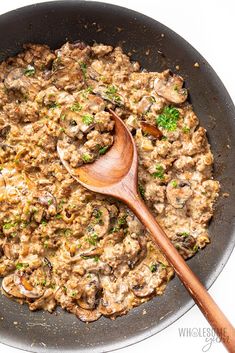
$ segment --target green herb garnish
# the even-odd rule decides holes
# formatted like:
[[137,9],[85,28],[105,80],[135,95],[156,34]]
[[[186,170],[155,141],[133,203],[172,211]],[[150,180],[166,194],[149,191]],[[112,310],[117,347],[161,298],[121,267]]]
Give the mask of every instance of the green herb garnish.
[[175,108],[170,106],[166,106],[168,107],[165,107],[162,114],[160,114],[156,120],[157,125],[169,131],[173,131],[176,130],[177,126],[177,122],[179,118],[179,111]]
[[30,265],[27,263],[17,263],[16,265],[16,269],[20,270],[21,269],[26,268]]
[[120,226],[126,224],[126,221],[127,215],[125,215],[123,216],[118,219],[118,225]]
[[61,219],[62,217],[62,215],[58,213],[58,214],[55,215],[56,219]]
[[187,232],[182,232],[177,235],[184,237],[188,237],[190,234]]
[[119,95],[117,93],[117,88],[115,86],[111,85],[109,86],[108,86],[106,91],[105,92],[107,96],[108,99],[119,105],[121,103],[121,99]]
[[48,241],[45,241],[43,244],[44,247],[47,248],[48,248]]
[[188,133],[190,132],[190,128],[186,126],[185,125],[182,129],[183,133],[187,134]]
[[74,112],[78,112],[82,110],[82,105],[80,103],[76,102],[70,107],[70,110]]
[[153,273],[157,271],[158,269],[158,264],[155,263],[153,264],[149,267],[151,272]]
[[139,183],[138,185],[138,189],[140,194],[143,199],[145,198],[145,190],[142,184]]
[[171,186],[175,188],[179,185],[178,184],[176,180],[173,180],[171,184],[173,185]]
[[86,237],[86,241],[90,244],[95,246],[96,244],[97,246],[98,236],[95,232],[94,234],[93,234],[87,238]]
[[164,179],[164,168],[160,165],[156,165],[156,172],[153,173],[153,175],[155,178]]
[[86,79],[87,69],[87,65],[83,62],[81,62],[80,65],[81,70],[83,74],[84,79]]
[[99,256],[97,255],[96,254],[93,258],[93,259],[97,264],[99,261]]
[[93,123],[94,121],[94,117],[90,114],[86,114],[82,116],[82,121],[85,125],[89,125]]
[[96,219],[100,219],[103,213],[101,213],[103,212],[97,209],[94,209],[93,214],[93,215]]
[[66,114],[61,114],[60,118],[63,122],[65,120],[66,116]]
[[28,65],[26,69],[24,71],[24,75],[27,76],[33,76],[35,73],[35,68],[33,66],[29,65]]
[[198,245],[196,243],[193,248],[193,252],[197,252],[198,250]]
[[82,160],[86,163],[90,162],[91,160],[91,156],[88,154],[86,153],[82,155]]
[[47,284],[46,279],[45,279],[43,280],[42,280],[41,284],[42,286],[46,286],[46,282]]
[[163,263],[159,261],[160,264],[162,268],[166,268],[167,266]]
[[100,155],[104,155],[109,148],[109,146],[105,146],[99,149],[99,153]]
[[56,102],[53,102],[49,104],[48,107],[50,109],[60,108],[62,106],[60,104]]
[[17,226],[17,222],[7,222],[9,223],[5,223],[3,226],[3,229],[9,230],[10,229],[16,226]]

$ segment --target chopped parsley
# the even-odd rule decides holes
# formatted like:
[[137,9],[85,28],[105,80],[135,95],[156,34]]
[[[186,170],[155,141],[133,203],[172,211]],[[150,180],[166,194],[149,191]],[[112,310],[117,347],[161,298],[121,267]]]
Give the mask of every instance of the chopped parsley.
[[89,125],[93,123],[94,121],[94,117],[90,114],[86,114],[82,116],[82,121],[85,125]]
[[46,226],[48,222],[44,219],[41,221],[41,224],[44,226]]
[[95,233],[93,234],[87,238],[86,237],[86,241],[90,244],[94,246],[97,245],[98,239],[98,235]]
[[46,286],[46,282],[47,284],[46,279],[45,279],[43,280],[42,280],[41,284],[42,286]]
[[103,212],[98,209],[94,209],[93,214],[93,215],[96,219],[100,219],[103,213],[101,213]]
[[167,267],[164,263],[160,262],[160,264],[162,268],[166,268]]
[[53,102],[49,104],[48,107],[50,109],[60,108],[61,107],[59,103],[55,102]]
[[157,125],[169,131],[173,131],[176,130],[177,126],[177,122],[179,118],[179,111],[175,108],[171,106],[166,106],[168,107],[165,107],[162,114],[160,114],[156,120]]
[[51,199],[48,200],[48,205],[51,205],[53,202],[53,200]]
[[96,254],[93,258],[93,259],[97,264],[99,261],[99,256],[97,255]]
[[27,76],[33,76],[35,73],[35,68],[33,66],[29,65],[28,65],[24,71],[24,75]]
[[107,96],[108,99],[119,105],[121,103],[121,99],[119,95],[117,93],[117,88],[115,86],[111,85],[109,86],[108,86],[106,91],[105,92]]
[[198,251],[198,245],[196,243],[193,248],[193,251],[196,252]]
[[139,183],[138,185],[138,189],[140,194],[143,199],[145,198],[145,190],[142,184]]
[[121,217],[118,219],[118,224],[119,226],[127,224],[126,223],[126,221],[127,215],[125,215]]
[[77,295],[77,291],[72,291],[71,294],[72,297],[75,297]]
[[80,66],[84,79],[86,79],[87,70],[87,66],[83,61],[82,63],[81,61]]
[[26,268],[30,265],[27,263],[17,263],[16,265],[16,269],[20,270],[21,269]]
[[70,229],[66,228],[62,230],[62,231],[64,235],[64,236],[68,236],[71,235],[72,231]]
[[104,155],[109,148],[109,146],[105,146],[99,149],[99,153],[100,155]]
[[44,241],[43,246],[46,248],[48,248],[48,241],[46,241],[48,240]]
[[58,214],[55,215],[56,219],[61,219],[62,217],[62,215],[58,213]]
[[155,263],[150,266],[150,271],[153,273],[157,271],[158,269],[158,264]]
[[190,235],[188,232],[182,232],[178,234],[180,235],[178,236],[187,237]]
[[82,95],[83,98],[87,98],[88,94],[92,93],[92,87],[88,86],[87,88],[81,91]]
[[16,226],[17,226],[17,222],[7,222],[9,223],[5,223],[3,226],[3,229],[9,230],[10,229]]
[[164,168],[160,165],[156,165],[156,172],[153,173],[154,178],[164,179]]
[[172,187],[176,188],[178,185],[177,181],[175,180],[173,180],[171,184],[172,186]]
[[82,110],[82,105],[80,103],[76,102],[70,107],[70,110],[74,112],[78,112]]
[[91,156],[89,154],[85,153],[82,155],[82,160],[86,163],[90,162],[91,160]]
[[183,133],[187,134],[188,133],[190,132],[190,128],[186,126],[185,125],[182,129]]

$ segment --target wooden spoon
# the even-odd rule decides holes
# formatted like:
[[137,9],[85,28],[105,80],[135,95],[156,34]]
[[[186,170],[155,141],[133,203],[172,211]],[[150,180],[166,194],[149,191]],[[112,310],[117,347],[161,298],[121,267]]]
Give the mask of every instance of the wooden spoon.
[[81,184],[86,188],[92,191],[114,197],[124,202],[136,215],[149,231],[153,240],[162,251],[184,285],[229,352],[235,353],[235,329],[214,301],[205,288],[172,244],[163,230],[159,225],[143,201],[138,191],[137,165],[137,152],[134,140],[132,136],[120,118],[111,110],[110,111],[115,121],[115,135],[114,144],[107,153],[92,163],[83,165],[77,168],[73,168],[64,160],[63,156],[64,152],[58,140],[57,148],[60,158],[65,167],[72,176]]

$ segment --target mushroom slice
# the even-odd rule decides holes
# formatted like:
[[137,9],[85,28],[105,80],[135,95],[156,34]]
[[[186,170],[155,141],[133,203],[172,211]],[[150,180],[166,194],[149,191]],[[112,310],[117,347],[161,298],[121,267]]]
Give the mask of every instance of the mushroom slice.
[[181,234],[176,234],[171,240],[173,244],[181,255],[182,255],[184,259],[186,259],[194,255],[197,249],[196,243],[196,239],[191,235],[187,233],[179,233]]
[[144,264],[137,269],[131,272],[129,276],[129,284],[130,288],[134,294],[138,297],[143,297],[150,296],[154,293],[156,289],[162,282],[161,276],[160,276],[159,272],[155,272],[153,274],[150,269],[147,265]]
[[32,303],[30,304],[29,305],[30,310],[32,310],[43,309],[48,311],[51,312],[53,311],[56,305],[56,302],[54,298],[54,293],[52,289],[50,288],[48,289],[46,289],[43,295]]
[[2,288],[4,292],[10,296],[17,298],[25,298],[25,296],[20,292],[18,287],[14,282],[14,274],[13,274],[6,276],[2,281]]
[[9,72],[4,82],[7,89],[11,89],[20,90],[23,88],[25,88],[29,84],[27,79],[25,75],[24,77],[24,70],[21,68],[15,68]]
[[143,132],[152,136],[156,138],[156,139],[160,139],[163,135],[161,131],[155,126],[144,121],[143,121],[139,124],[141,124],[141,128]]
[[177,75],[171,75],[168,69],[162,74],[165,76],[161,77],[157,77],[154,82],[154,89],[157,93],[158,95],[163,97],[168,100],[168,101],[176,104],[180,104],[184,102],[187,98],[188,92],[187,94],[187,89],[183,88],[182,89],[183,83],[183,79],[181,76]]
[[51,205],[53,204],[56,208],[57,201],[56,203],[56,199],[50,192],[47,191],[43,192],[44,193],[38,195],[38,202],[42,205],[49,206],[47,205]]
[[95,310],[90,310],[84,309],[78,306],[76,306],[72,311],[81,321],[88,322],[92,322],[98,320],[101,316],[102,315],[99,310],[98,308],[94,309]]
[[129,289],[128,284],[124,282],[121,278],[115,280],[111,280],[110,276],[102,276],[101,283],[103,290],[103,295],[100,301],[99,307],[99,311],[105,316],[110,316],[114,317],[118,315],[123,314],[127,312],[131,306],[132,301],[133,297],[132,293],[130,293]]
[[192,191],[189,183],[184,181],[180,181],[174,180],[170,182],[169,182],[166,189],[166,194],[168,202],[175,208],[183,208],[188,199],[192,196]]
[[5,140],[11,129],[11,126],[10,125],[6,125],[0,129],[0,138],[1,140]]
[[93,309],[97,306],[97,302],[99,301],[98,297],[101,289],[99,279],[97,275],[91,274],[91,279],[87,277],[82,280],[78,285],[82,287],[82,291],[81,296],[77,301],[77,302],[81,308],[85,309],[89,309],[89,310]]
[[25,297],[30,298],[38,298],[42,296],[43,294],[43,293],[36,290],[28,281],[23,274],[15,274],[14,277],[14,281],[15,285],[19,288],[19,292]]
[[137,111],[139,114],[143,114],[147,113],[150,109],[153,103],[153,101],[151,97],[152,96],[143,96],[143,97],[139,102],[137,106]]

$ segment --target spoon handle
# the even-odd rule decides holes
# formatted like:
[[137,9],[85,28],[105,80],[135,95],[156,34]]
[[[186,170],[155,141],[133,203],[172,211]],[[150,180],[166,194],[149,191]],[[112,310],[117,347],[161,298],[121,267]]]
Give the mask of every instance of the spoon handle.
[[235,353],[235,329],[220,309],[202,284],[170,241],[163,230],[157,222],[154,217],[145,204],[140,196],[129,191],[128,197],[125,201],[139,219],[146,227],[148,229],[153,240],[159,247],[165,255],[169,262],[172,266],[180,279],[204,315],[227,349],[231,353]]

